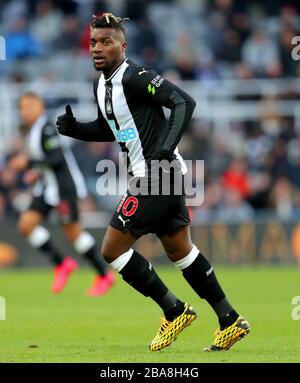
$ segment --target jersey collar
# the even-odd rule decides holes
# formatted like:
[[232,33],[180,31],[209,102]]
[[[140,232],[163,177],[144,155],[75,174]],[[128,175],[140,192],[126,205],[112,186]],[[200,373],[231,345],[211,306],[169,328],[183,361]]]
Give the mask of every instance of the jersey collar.
[[127,57],[125,57],[123,61],[120,64],[115,70],[110,77],[106,79],[104,76],[104,73],[103,75],[105,82],[107,82],[111,80],[121,68],[124,63],[127,59]]

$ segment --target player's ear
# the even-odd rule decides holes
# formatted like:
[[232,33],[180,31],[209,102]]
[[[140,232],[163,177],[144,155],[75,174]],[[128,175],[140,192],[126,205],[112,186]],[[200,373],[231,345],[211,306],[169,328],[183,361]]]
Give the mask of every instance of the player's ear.
[[124,41],[121,46],[121,51],[122,53],[126,51],[128,45],[126,41]]

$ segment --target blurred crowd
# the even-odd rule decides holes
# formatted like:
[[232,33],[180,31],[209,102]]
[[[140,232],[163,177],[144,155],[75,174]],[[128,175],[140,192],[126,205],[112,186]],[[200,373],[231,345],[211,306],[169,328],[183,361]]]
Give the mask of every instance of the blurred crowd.
[[[157,0],[153,1],[135,0],[84,1],[32,0],[3,0],[0,4],[0,35],[5,36],[7,60],[1,62],[0,71],[1,81],[23,83],[41,80],[50,84],[57,81],[93,80],[95,74],[88,55],[89,35],[89,25],[92,14],[101,11],[109,11],[117,15],[130,18],[126,25],[129,44],[128,55],[133,61],[157,70],[172,81],[195,80],[213,83],[220,79],[267,79],[300,78],[300,64],[291,55],[293,37],[300,34],[300,3],[296,1],[268,0],[264,1],[222,0]],[[245,221],[267,211],[272,212],[282,219],[298,218],[300,214],[300,138],[293,118],[281,115],[272,105],[275,98],[297,101],[300,95],[291,91],[267,97],[252,93],[249,99],[259,101],[263,111],[260,119],[231,124],[231,136],[214,135],[211,124],[195,117],[191,124],[191,128],[182,141],[181,152],[185,159],[205,159],[205,199],[200,208],[194,208],[195,220],[219,219],[229,221]],[[95,171],[95,164],[102,158],[117,158],[117,149],[108,144],[75,142],[73,149],[90,186],[91,199],[82,207],[87,210],[111,208],[95,192],[95,183],[99,175]],[[12,174],[5,167],[6,157],[0,158],[0,215],[13,214],[26,196],[19,192],[27,189],[20,175]]]
[[[0,5],[0,35],[6,38],[8,66],[2,65],[1,71],[5,72],[7,80],[24,81],[36,80],[38,76],[49,76],[57,80],[74,80],[78,78],[89,79],[92,74],[88,57],[89,35],[89,26],[91,15],[101,11],[110,11],[118,15],[132,19],[126,24],[129,43],[128,55],[134,60],[162,72],[173,69],[180,78],[193,80],[207,78],[240,77],[244,78],[261,77],[277,78],[290,76],[294,77],[300,74],[298,62],[291,59],[290,51],[292,38],[300,31],[299,2],[274,0],[261,1],[225,0],[151,0],[89,0],[65,1],[51,0],[1,0]],[[73,70],[69,71],[69,63],[72,63]]]

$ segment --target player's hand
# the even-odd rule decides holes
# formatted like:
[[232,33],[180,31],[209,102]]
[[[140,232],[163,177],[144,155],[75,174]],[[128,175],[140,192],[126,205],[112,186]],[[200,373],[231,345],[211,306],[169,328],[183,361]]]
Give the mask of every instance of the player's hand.
[[157,153],[156,157],[161,163],[162,168],[167,172],[171,172],[172,173],[176,172],[181,172],[181,165],[174,153],[169,151],[165,149],[160,149]]
[[176,160],[176,156],[172,153],[169,151],[165,149],[160,149],[157,154],[157,158],[159,161],[166,160],[169,162],[173,162],[171,161]]
[[76,119],[73,115],[72,110],[70,105],[66,105],[66,113],[62,115],[58,116],[56,124],[57,126],[58,132],[63,135],[70,135],[72,131],[76,128]]
[[33,184],[39,179],[40,175],[38,171],[34,169],[28,169],[30,170],[26,171],[23,177],[23,182],[27,185],[31,185]]
[[14,170],[12,171],[20,172],[24,170],[25,170],[28,165],[28,159],[26,155],[21,153],[14,156],[8,161],[8,165],[9,169]]

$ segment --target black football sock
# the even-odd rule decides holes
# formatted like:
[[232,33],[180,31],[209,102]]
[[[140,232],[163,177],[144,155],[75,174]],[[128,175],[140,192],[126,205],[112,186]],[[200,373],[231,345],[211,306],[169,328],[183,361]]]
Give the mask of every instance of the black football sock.
[[[219,322],[221,331],[222,330],[227,327],[231,325],[236,321],[239,316],[237,312],[234,310],[231,311],[223,316],[219,316]],[[225,304],[230,306],[225,297],[224,301],[226,301],[226,303],[221,301],[220,303]]]
[[97,272],[99,275],[103,276],[107,274],[109,270],[109,268],[106,262],[102,256],[98,253],[97,246],[96,242],[93,236],[87,231],[83,230],[73,243],[75,250],[87,260]]
[[168,289],[158,276],[153,267],[145,258],[135,251],[134,251],[130,259],[120,272],[124,280],[135,289],[145,296],[153,299],[163,310],[167,320],[171,321],[183,312],[184,306],[182,302],[176,298],[176,296],[168,290]]
[[[164,309],[164,313],[166,320],[171,321],[172,321],[177,317],[183,313],[184,309],[184,303],[175,297],[172,292],[169,291],[163,299],[168,299],[170,303],[169,306],[173,306],[168,309]],[[171,296],[172,294],[172,298],[171,300]]]
[[49,257],[53,264],[54,263],[56,265],[60,265],[63,261],[63,257],[58,250],[54,248],[50,240],[49,240],[37,248],[39,250]]
[[213,268],[206,258],[199,252],[199,253],[195,260],[187,267],[182,270],[183,276],[198,295],[209,303],[217,315],[221,328],[226,327],[234,323],[238,316],[237,314],[227,300],[223,291],[214,273]]
[[102,276],[106,275],[109,270],[108,266],[103,258],[98,254],[95,246],[93,246],[93,247],[84,253],[82,254],[86,259],[96,270],[98,274]]

